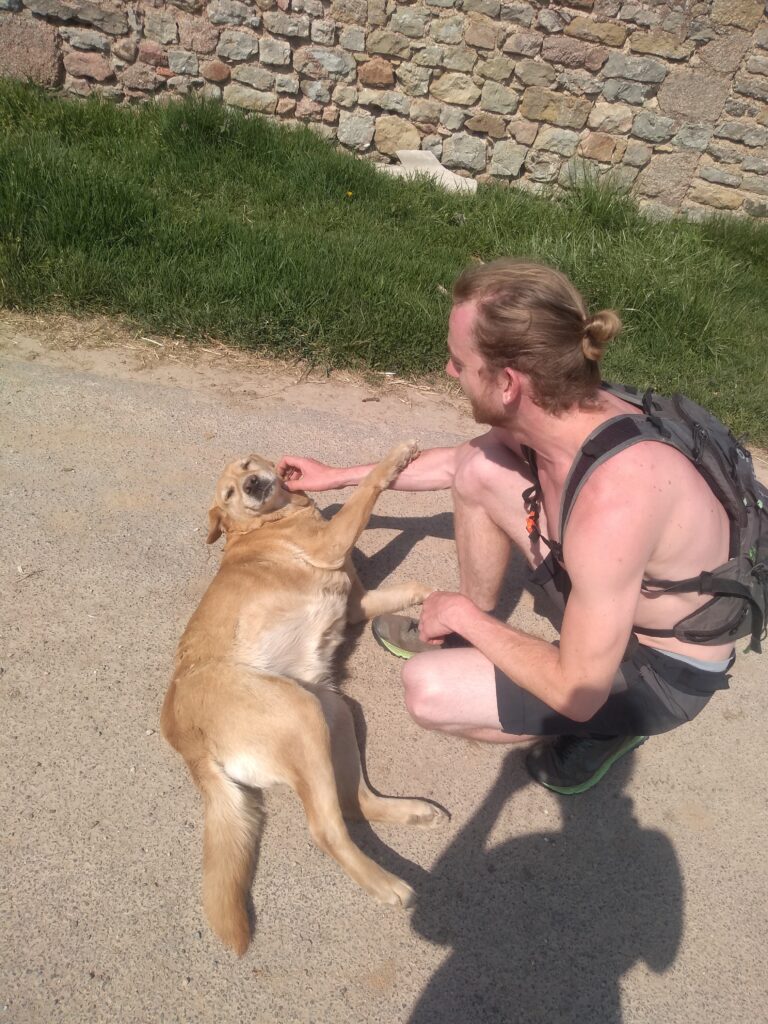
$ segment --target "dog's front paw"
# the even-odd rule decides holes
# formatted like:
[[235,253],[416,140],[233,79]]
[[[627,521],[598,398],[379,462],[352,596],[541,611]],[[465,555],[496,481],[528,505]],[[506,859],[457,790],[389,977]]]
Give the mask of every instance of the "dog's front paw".
[[434,588],[414,581],[411,585],[411,604],[416,605],[421,605],[430,594],[434,592]]
[[421,454],[421,452],[418,442],[414,440],[409,440],[398,445],[389,452],[385,459],[393,479]]

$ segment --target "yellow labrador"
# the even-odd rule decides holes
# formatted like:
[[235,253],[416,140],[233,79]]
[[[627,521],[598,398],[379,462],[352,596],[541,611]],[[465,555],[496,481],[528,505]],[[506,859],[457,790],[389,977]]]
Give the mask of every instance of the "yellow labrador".
[[400,824],[440,825],[445,813],[425,800],[386,798],[373,794],[364,781],[350,708],[334,688],[330,664],[348,623],[422,602],[429,589],[412,582],[365,593],[352,567],[350,551],[367,524],[377,497],[419,453],[412,441],[397,446],[371,471],[331,521],[325,520],[305,493],[286,491],[272,463],[254,455],[228,465],[217,486],[215,502],[209,513],[208,544],[227,534],[221,566],[189,623],[177,650],[175,673],[162,707],[161,726],[164,737],[184,757],[205,804],[203,888],[204,906],[210,924],[221,940],[242,956],[251,940],[247,901],[254,873],[259,824],[254,790],[286,782],[302,799],[312,837],[360,886],[384,903],[408,906],[414,894],[407,884],[372,862],[351,840],[341,815]]

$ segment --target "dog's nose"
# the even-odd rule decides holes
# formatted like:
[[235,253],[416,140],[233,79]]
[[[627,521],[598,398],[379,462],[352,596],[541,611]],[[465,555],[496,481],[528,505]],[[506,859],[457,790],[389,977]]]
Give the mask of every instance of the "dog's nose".
[[258,500],[262,500],[271,488],[273,481],[255,474],[246,478],[243,484],[244,491],[250,496]]

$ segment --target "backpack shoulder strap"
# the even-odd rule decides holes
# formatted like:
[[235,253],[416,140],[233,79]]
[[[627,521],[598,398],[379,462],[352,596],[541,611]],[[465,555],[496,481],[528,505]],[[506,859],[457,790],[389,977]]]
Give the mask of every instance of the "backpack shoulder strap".
[[654,424],[645,417],[628,414],[622,414],[599,425],[588,437],[582,446],[568,473],[561,500],[559,537],[562,545],[566,527],[575,501],[582,488],[593,471],[614,455],[636,443],[648,440],[662,441],[670,444],[670,439],[662,434]]

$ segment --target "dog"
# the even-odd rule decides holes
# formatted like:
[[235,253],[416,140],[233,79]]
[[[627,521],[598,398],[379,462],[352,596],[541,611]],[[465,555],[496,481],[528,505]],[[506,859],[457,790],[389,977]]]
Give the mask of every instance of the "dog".
[[350,839],[343,817],[435,827],[446,818],[445,812],[425,800],[389,798],[372,793],[363,777],[351,710],[333,685],[332,661],[347,624],[421,603],[430,591],[419,583],[406,583],[365,592],[352,565],[351,550],[367,524],[378,496],[419,453],[414,441],[397,445],[363,480],[335,516],[327,521],[303,491],[288,491],[272,463],[254,454],[229,464],[218,482],[214,504],[209,512],[208,544],[227,534],[221,566],[180,640],[173,677],[161,711],[161,734],[184,758],[204,801],[203,904],[211,928],[226,945],[242,956],[251,940],[249,901],[260,831],[258,791],[278,783],[288,783],[302,800],[312,838],[365,890],[383,903],[408,907],[415,897],[410,887],[366,856]]

